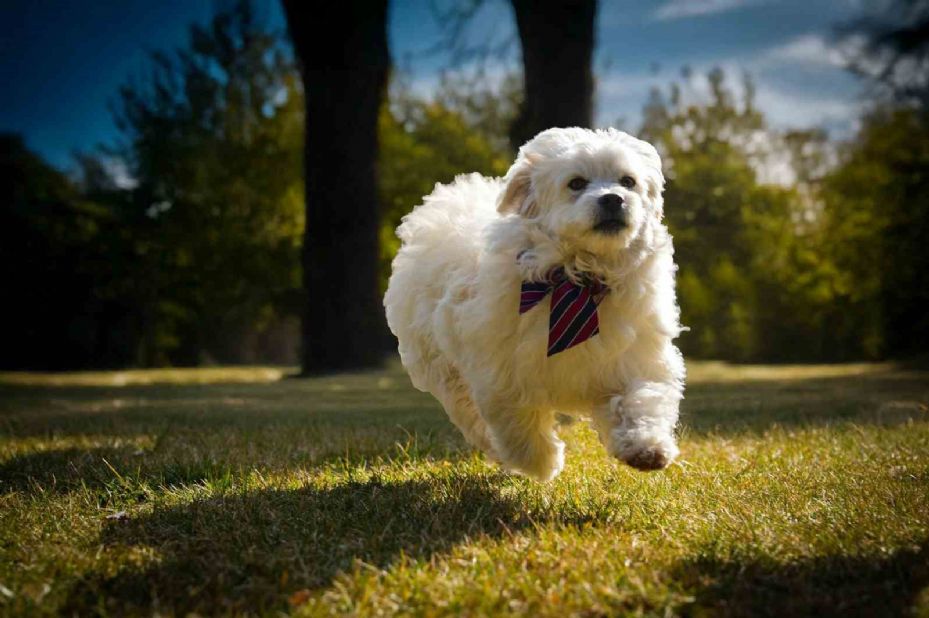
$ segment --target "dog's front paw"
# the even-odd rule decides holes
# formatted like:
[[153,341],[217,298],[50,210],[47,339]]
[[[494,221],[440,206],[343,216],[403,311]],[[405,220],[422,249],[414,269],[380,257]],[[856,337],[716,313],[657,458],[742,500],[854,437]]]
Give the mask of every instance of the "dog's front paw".
[[671,455],[666,451],[655,448],[647,448],[636,452],[624,461],[630,466],[641,471],[654,471],[663,469],[668,466],[676,455]]
[[601,432],[601,438],[606,435],[604,443],[611,454],[634,468],[646,471],[666,468],[680,454],[673,434],[678,415],[678,405],[681,397],[679,388],[672,384],[653,382],[639,382],[632,385],[623,396],[617,395],[611,398],[601,416],[601,425],[608,428],[608,432]]
[[651,471],[664,469],[678,456],[679,450],[673,436],[663,432],[653,432],[640,428],[628,430],[618,426],[612,431],[610,453],[632,467],[642,471]]

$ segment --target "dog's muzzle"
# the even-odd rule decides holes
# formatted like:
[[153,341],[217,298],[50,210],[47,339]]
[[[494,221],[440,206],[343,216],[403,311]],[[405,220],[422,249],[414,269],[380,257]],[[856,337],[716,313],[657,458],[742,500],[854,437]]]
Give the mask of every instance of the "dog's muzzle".
[[593,228],[595,231],[607,234],[614,234],[627,227],[626,216],[626,212],[623,198],[616,194],[606,194],[598,198],[597,202],[598,206],[598,210],[595,222]]

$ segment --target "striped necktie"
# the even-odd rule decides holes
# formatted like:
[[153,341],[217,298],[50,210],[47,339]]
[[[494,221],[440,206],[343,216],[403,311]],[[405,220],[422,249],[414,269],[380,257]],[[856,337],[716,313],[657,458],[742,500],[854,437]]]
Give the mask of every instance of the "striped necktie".
[[581,343],[599,333],[599,323],[597,307],[609,290],[607,286],[592,276],[583,276],[583,284],[577,284],[567,277],[563,268],[557,267],[550,270],[543,281],[523,281],[521,288],[519,313],[523,314],[537,305],[551,292],[551,298],[548,347],[547,356],[551,356]]

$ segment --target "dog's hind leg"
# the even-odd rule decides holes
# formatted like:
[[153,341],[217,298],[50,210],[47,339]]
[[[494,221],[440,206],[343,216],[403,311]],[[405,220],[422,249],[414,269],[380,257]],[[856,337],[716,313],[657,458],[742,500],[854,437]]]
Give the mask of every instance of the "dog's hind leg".
[[491,459],[497,461],[497,457],[490,439],[487,426],[472,398],[470,390],[454,367],[450,367],[448,371],[443,378],[441,386],[434,393],[442,404],[449,418],[461,432],[468,443],[484,452]]
[[516,408],[503,402],[493,404],[485,402],[481,404],[481,410],[488,425],[492,443],[501,463],[506,467],[518,473],[543,481],[549,481],[559,474],[564,464],[564,444],[558,437],[555,431],[557,423],[553,410],[529,410]]

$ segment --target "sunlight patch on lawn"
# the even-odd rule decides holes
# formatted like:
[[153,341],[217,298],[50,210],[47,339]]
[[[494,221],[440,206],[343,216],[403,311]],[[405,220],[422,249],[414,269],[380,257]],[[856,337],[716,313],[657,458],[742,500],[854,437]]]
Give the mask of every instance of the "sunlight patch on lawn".
[[895,365],[891,363],[806,364],[764,365],[745,364],[740,365],[719,361],[687,361],[688,383],[695,384],[719,382],[774,381],[802,380],[862,376],[889,372],[895,369]]
[[141,369],[110,371],[49,372],[0,372],[0,384],[48,387],[72,387],[77,386],[100,387],[112,387],[163,384],[206,384],[229,383],[252,383],[275,382],[298,371],[294,368],[270,367],[257,366],[253,367],[232,367],[177,368],[157,369]]
[[[141,369],[110,371],[47,372],[0,372],[0,385],[51,387],[111,387],[168,384],[203,384],[266,383],[297,375],[299,369],[294,367],[238,366],[224,367]],[[689,384],[724,382],[805,380],[874,375],[898,369],[893,363],[738,365],[720,361],[691,361],[687,363]],[[388,376],[377,372],[335,375],[316,379],[332,391],[342,391],[357,385],[359,378],[366,382],[373,377],[377,388],[386,390],[396,386],[397,379],[406,380],[397,358],[392,360],[384,366]]]

